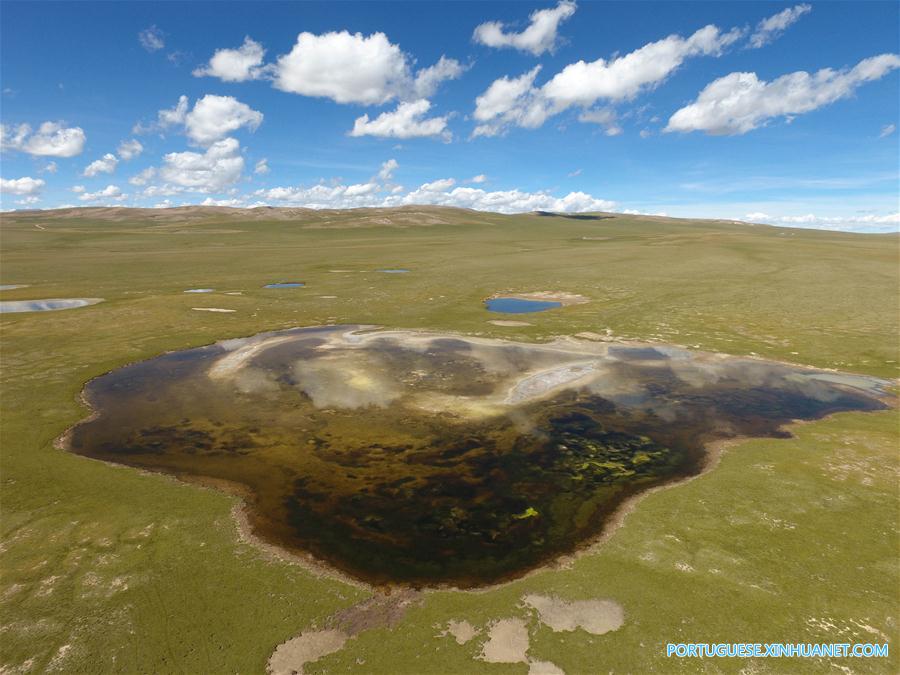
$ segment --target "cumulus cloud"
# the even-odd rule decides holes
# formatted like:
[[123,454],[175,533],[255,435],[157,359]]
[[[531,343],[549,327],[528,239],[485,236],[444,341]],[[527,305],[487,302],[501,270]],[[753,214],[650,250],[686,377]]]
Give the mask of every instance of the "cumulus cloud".
[[79,200],[86,202],[97,202],[101,201],[110,202],[121,202],[127,198],[127,194],[123,194],[118,186],[113,185],[109,185],[104,188],[96,192],[86,192],[83,187],[77,186],[72,190],[80,193]]
[[163,131],[172,127],[182,126],[189,139],[194,143],[201,146],[208,146],[242,127],[255,131],[263,120],[263,114],[230,96],[206,95],[194,102],[193,108],[189,110],[189,101],[187,96],[181,95],[174,108],[159,110],[155,123],[146,126],[139,124],[134,127],[134,133],[148,133],[154,131]]
[[888,124],[883,126],[879,134],[879,138],[884,138],[889,136],[893,134],[896,130],[896,124]]
[[16,179],[8,179],[0,178],[0,193],[21,196],[35,196],[39,194],[45,185],[45,181],[41,179],[36,179],[29,177],[23,177]]
[[879,215],[875,214],[848,216],[821,216],[811,213],[796,215],[772,215],[762,212],[753,212],[745,215],[742,219],[748,222],[794,227],[846,231],[893,232],[900,229],[900,212]]
[[694,102],[676,111],[670,119],[664,131],[671,132],[703,131],[713,135],[736,135],[743,134],[765,124],[773,118],[803,114],[852,95],[861,84],[879,79],[900,66],[900,57],[894,54],[883,54],[862,60],[854,68],[838,70],[827,68],[812,74],[802,71],[787,74],[769,82],[759,79],[754,72],[735,72],[713,81],[702,90]]
[[[238,181],[242,175],[244,160],[240,153],[240,145],[235,138],[226,138],[214,142],[203,153],[193,152],[180,152],[168,153],[163,157],[164,162],[157,172],[158,177],[165,183],[181,188],[199,192],[213,193],[220,192]],[[155,194],[165,194],[165,191],[155,190]]]
[[48,121],[41,124],[36,132],[32,132],[32,128],[27,124],[21,124],[14,128],[0,125],[0,147],[4,150],[19,150],[35,156],[70,157],[76,156],[82,152],[86,141],[86,135],[80,127],[67,128],[61,123]]
[[143,146],[137,139],[132,139],[120,142],[117,151],[120,158],[126,161],[128,161],[140,155],[143,151]]
[[58,166],[56,162],[52,161],[43,167],[42,171],[47,173],[54,174],[58,171]]
[[598,199],[584,192],[571,192],[561,198],[545,192],[530,193],[518,190],[492,191],[468,187],[454,187],[449,190],[450,180],[423,184],[420,188],[401,196],[393,196],[385,200],[385,205],[390,206],[409,204],[440,205],[503,213],[515,213],[535,211],[574,212],[605,211],[614,207],[614,202]]
[[260,203],[320,208],[393,207],[407,205],[442,205],[505,213],[514,213],[538,210],[565,212],[578,212],[608,210],[614,206],[614,202],[597,198],[583,192],[571,192],[560,198],[548,192],[527,192],[519,190],[489,191],[478,188],[459,186],[456,179],[448,177],[425,183],[413,190],[404,192],[402,188],[388,183],[398,166],[396,160],[387,160],[376,175],[366,183],[348,184],[320,184],[309,187],[279,187],[255,191],[254,195]]
[[579,61],[567,66],[543,86],[542,93],[556,108],[574,105],[588,106],[600,99],[615,101],[631,99],[644,90],[660,84],[690,57],[705,55],[720,55],[723,49],[739,38],[741,31],[733,30],[724,34],[715,25],[707,25],[686,38],[675,34],[648,44],[626,55],[609,60],[601,59],[591,62]]
[[555,8],[544,9],[535,11],[529,16],[530,24],[520,32],[508,32],[500,21],[492,21],[480,24],[473,32],[473,41],[491,47],[500,48],[509,47],[538,56],[546,52],[552,52],[556,45],[559,25],[574,14],[577,7],[575,2],[568,0],[561,0]]
[[153,25],[137,33],[139,42],[144,49],[149,52],[155,52],[165,48],[165,43],[163,33],[157,26]]
[[[475,119],[480,123],[473,132],[474,136],[490,136],[500,134],[510,125],[531,128],[539,127],[549,117],[575,106],[588,109],[600,100],[616,102],[632,99],[642,92],[657,86],[674,72],[690,57],[706,55],[716,56],[740,37],[742,31],[735,29],[725,33],[713,25],[707,25],[686,38],[675,34],[648,44],[628,54],[607,60],[602,58],[591,62],[580,61],[570,64],[539,88],[532,83],[540,70],[539,66],[517,78],[504,77],[497,80],[476,100]],[[586,121],[592,121],[589,112]]]
[[387,137],[403,139],[418,137],[439,137],[449,142],[451,134],[447,128],[448,115],[429,118],[425,117],[432,105],[426,98],[414,101],[400,103],[394,111],[386,112],[371,120],[367,114],[357,118],[349,135],[354,137],[367,136]]
[[105,173],[110,174],[114,172],[118,164],[118,160],[116,156],[108,152],[101,158],[90,163],[84,170],[82,175],[86,177],[93,177],[101,173]]
[[383,104],[393,99],[409,100],[431,96],[442,80],[457,78],[465,69],[456,61],[442,56],[438,63],[413,75],[409,57],[383,33],[377,32],[370,35],[340,31],[318,35],[307,32],[300,33],[292,50],[278,58],[271,68],[275,87],[283,91],[314,97],[324,97],[339,103],[355,103],[367,105]]
[[210,76],[218,78],[227,82],[240,82],[262,78],[265,71],[263,65],[265,50],[260,43],[256,42],[247,36],[241,46],[236,49],[217,49],[206,66],[194,70],[192,74],[196,77]]
[[321,184],[306,188],[300,187],[279,187],[258,191],[254,195],[268,203],[272,202],[320,209],[327,208],[351,208],[376,205],[378,201],[373,199],[373,195],[379,190],[378,185],[371,183],[362,183],[347,185],[327,185]]
[[784,10],[759,22],[755,30],[749,38],[749,47],[754,48],[760,48],[776,39],[790,26],[802,16],[812,10],[812,6],[804,3]]
[[[526,127],[533,127],[541,125],[545,118],[542,107],[529,105],[529,99],[535,98],[534,81],[541,69],[539,65],[517,78],[502,77],[494,81],[483,94],[477,97],[474,118],[481,123],[474,129],[473,136],[492,136],[502,132],[508,123]],[[529,113],[530,108],[537,109]]]
[[263,158],[256,163],[254,167],[254,173],[260,175],[269,174],[270,170],[267,163],[267,159]]
[[471,177],[468,182],[476,184],[480,184],[487,181],[487,177],[484,173]]
[[375,33],[367,37],[359,33],[352,34],[346,31],[317,34],[301,32],[291,52],[278,58],[275,68],[275,86],[284,91],[315,97],[327,97],[339,103],[382,104],[394,97],[408,77],[407,60],[399,46],[392,44],[384,33]]
[[201,146],[207,146],[242,127],[246,127],[253,131],[260,125],[263,119],[263,114],[230,96],[207,95],[196,101],[192,110],[186,114],[184,121],[186,132],[189,138]]

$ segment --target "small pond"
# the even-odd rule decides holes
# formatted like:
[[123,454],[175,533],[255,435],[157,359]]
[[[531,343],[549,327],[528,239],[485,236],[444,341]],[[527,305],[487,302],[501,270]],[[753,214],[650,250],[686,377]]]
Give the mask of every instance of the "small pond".
[[300,282],[273,282],[275,283],[266,284],[263,288],[272,289],[291,288],[304,287],[306,283]]
[[562,307],[562,303],[558,301],[538,300],[510,297],[498,297],[485,300],[485,305],[488,311],[501,313],[516,314],[538,312],[556,308]]
[[13,313],[63,310],[82,307],[95,304],[101,302],[102,298],[78,298],[76,299],[52,299],[9,301],[0,301],[0,313]]
[[195,289],[189,289],[182,292],[186,293],[211,293],[216,290],[212,288],[197,288]]
[[390,269],[380,269],[376,271],[389,274],[398,274],[407,273],[411,270],[402,268],[392,268]]

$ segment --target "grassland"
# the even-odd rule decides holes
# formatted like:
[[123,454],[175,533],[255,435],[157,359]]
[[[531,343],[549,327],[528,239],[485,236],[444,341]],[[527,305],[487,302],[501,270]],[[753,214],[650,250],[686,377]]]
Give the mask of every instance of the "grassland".
[[[86,380],[121,365],[168,351],[278,328],[326,323],[367,323],[531,340],[590,331],[896,378],[898,373],[898,238],[893,235],[858,235],[631,216],[579,219],[530,215],[512,217],[442,209],[408,211],[323,213],[75,211],[65,214],[4,214],[0,226],[0,283],[30,286],[1,293],[4,300],[102,296],[101,304],[74,310],[1,316],[0,446],[2,517],[0,662],[11,672],[262,672],[276,645],[366,598],[370,592],[269,557],[239,539],[230,511],[235,499],[218,492],[70,455],[53,447],[54,438],[86,414],[77,397]],[[900,512],[897,412],[844,414],[796,428],[793,440],[753,440],[728,449],[717,469],[685,485],[648,495],[606,543],[564,569],[548,570],[481,593],[438,591],[424,593],[395,626],[364,630],[341,650],[306,667],[306,672],[527,672],[526,663],[490,664],[477,660],[489,621],[517,616],[528,622],[530,658],[552,662],[568,673],[604,671],[818,672],[840,666],[859,672],[897,672]],[[678,641],[891,642],[891,658],[799,661],[666,660],[663,644]],[[625,609],[625,625],[603,635],[552,631],[521,603],[525,593],[614,600]],[[527,317],[530,326],[495,326],[480,301],[493,293],[545,291],[580,293],[591,302]],[[468,621],[482,632],[464,645],[441,634],[450,619]],[[303,280],[305,289],[263,290],[264,283]],[[380,274],[377,268],[410,268],[408,275]],[[233,308],[233,313],[199,312],[192,307]],[[210,295],[183,294],[198,286],[217,289]]]

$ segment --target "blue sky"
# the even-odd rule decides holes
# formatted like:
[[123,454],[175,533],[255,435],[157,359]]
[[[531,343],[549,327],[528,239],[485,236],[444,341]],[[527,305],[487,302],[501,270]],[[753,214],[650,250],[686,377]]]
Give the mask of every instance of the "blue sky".
[[900,78],[900,5],[894,2],[810,3],[742,2],[727,3],[563,2],[178,3],[1,2],[2,144],[3,209],[64,206],[217,204],[335,207],[437,203],[508,212],[536,210],[607,210],[735,219],[847,230],[890,231],[898,229]]

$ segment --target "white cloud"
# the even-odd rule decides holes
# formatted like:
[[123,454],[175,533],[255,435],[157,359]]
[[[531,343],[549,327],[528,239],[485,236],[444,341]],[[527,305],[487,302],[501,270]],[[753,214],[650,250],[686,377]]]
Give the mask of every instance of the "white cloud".
[[135,139],[120,142],[120,143],[117,149],[118,154],[121,159],[128,161],[140,155],[143,150],[143,145]]
[[254,174],[262,175],[270,173],[270,168],[268,166],[266,157],[256,163],[254,167]]
[[359,33],[352,34],[346,31],[317,34],[301,32],[291,52],[278,58],[275,68],[275,87],[284,91],[315,97],[327,97],[339,103],[381,104],[395,97],[409,78],[407,58],[398,46],[390,43],[385,34],[379,32],[366,37]]
[[283,91],[314,97],[328,98],[338,103],[355,103],[367,105],[379,105],[398,98],[404,102],[431,96],[442,80],[458,78],[466,70],[456,60],[443,57],[435,64],[413,75],[409,57],[383,33],[377,32],[368,36],[341,31],[318,35],[307,32],[300,33],[294,46],[290,52],[279,57],[266,72],[273,78],[275,87]]
[[185,125],[187,136],[200,145],[207,146],[244,126],[253,131],[261,124],[264,115],[260,112],[252,109],[247,105],[229,96],[207,95],[196,101],[193,108],[185,117]]
[[582,170],[583,169],[579,168],[569,173],[566,175],[569,177],[576,177],[582,174]]
[[862,60],[854,68],[841,70],[823,69],[813,74],[802,71],[787,74],[769,82],[760,79],[753,72],[735,72],[713,81],[703,89],[693,103],[674,112],[664,131],[675,132],[703,131],[715,135],[730,135],[743,134],[765,124],[772,118],[805,113],[849,96],[863,83],[879,79],[900,66],[900,57],[893,54],[883,54]]
[[175,125],[179,125],[184,123],[186,117],[188,105],[188,96],[181,95],[175,107],[171,109],[165,109],[158,111],[158,124],[163,128]]
[[208,197],[201,202],[201,206],[213,206],[236,207],[244,206],[244,199],[239,198],[215,199]]
[[148,167],[136,175],[129,179],[129,183],[136,186],[142,186],[148,184],[157,175],[157,170],[153,167]]
[[263,120],[263,114],[230,96],[206,95],[194,102],[193,108],[189,110],[189,101],[187,96],[182,95],[174,108],[160,110],[157,115],[157,121],[147,126],[139,124],[134,127],[134,133],[148,133],[154,131],[162,131],[174,126],[183,126],[188,137],[197,145],[208,146],[242,127],[255,131]]
[[668,214],[665,212],[648,212],[640,210],[632,209],[624,209],[620,212],[627,215],[645,215],[661,217],[668,217]]
[[648,44],[628,54],[607,60],[601,58],[591,62],[580,61],[570,64],[539,88],[532,86],[541,66],[539,66],[517,78],[504,77],[497,80],[476,100],[475,119],[481,123],[473,132],[473,136],[493,136],[501,133],[510,125],[533,129],[542,125],[547,118],[577,105],[585,110],[601,100],[615,102],[632,99],[640,93],[657,86],[672,74],[689,57],[704,55],[718,55],[741,36],[741,31],[735,29],[724,34],[715,25],[707,25],[686,38],[675,34]]
[[[537,114],[529,114],[528,100],[534,98],[533,82],[541,69],[539,65],[517,78],[502,77],[494,81],[483,94],[477,97],[474,118],[480,123],[473,132],[473,136],[493,136],[502,132],[507,124],[515,124],[528,127],[538,126],[545,120],[539,107]],[[539,122],[534,125],[535,117],[539,118]]]
[[518,190],[488,191],[478,188],[458,186],[455,178],[445,178],[425,183],[414,190],[404,192],[402,188],[388,183],[398,166],[395,160],[389,160],[382,165],[378,174],[367,183],[349,184],[320,184],[310,187],[279,187],[255,191],[254,196],[264,204],[292,205],[313,208],[328,208],[387,207],[419,204],[442,205],[506,213],[527,212],[537,210],[568,212],[610,210],[615,202],[599,199],[582,192],[572,192],[560,198],[546,192],[531,193]]
[[162,31],[154,25],[139,32],[138,38],[141,45],[146,51],[151,52],[159,51],[165,47],[164,37]]
[[553,51],[556,45],[559,24],[571,17],[576,11],[576,3],[569,0],[561,0],[555,8],[536,10],[529,16],[530,22],[529,26],[519,33],[505,31],[503,23],[496,21],[487,22],[477,26],[473,34],[473,41],[487,46],[499,48],[508,47],[528,52],[536,56]]
[[89,164],[84,170],[82,175],[86,177],[93,177],[101,173],[105,173],[110,174],[114,172],[118,164],[118,160],[115,155],[108,153],[101,158]]
[[189,101],[187,96],[181,95],[173,108],[159,110],[157,114],[157,121],[146,125],[138,121],[134,126],[131,133],[138,134],[146,134],[159,131],[164,131],[170,127],[184,124],[188,109]]
[[378,173],[378,178],[384,181],[388,181],[392,179],[394,173],[399,166],[399,163],[393,158],[382,163]]
[[443,116],[428,118],[424,117],[431,107],[431,103],[425,99],[420,99],[415,101],[400,103],[394,111],[383,113],[371,121],[367,113],[356,119],[349,135],[354,137],[367,136],[388,137],[404,139],[418,137],[439,137],[449,142],[451,136],[450,131],[446,129],[448,116]]
[[22,150],[25,142],[28,136],[31,132],[31,127],[27,124],[21,124],[15,127],[4,125],[0,125],[0,147],[3,150]]
[[0,178],[0,193],[21,196],[35,196],[39,194],[45,185],[45,181],[41,179],[36,179],[29,177],[23,177],[16,179],[8,179]]
[[74,185],[76,186],[71,187],[71,191],[77,194],[81,194],[86,192],[86,188],[84,186],[78,185]]
[[515,213],[535,211],[572,212],[605,211],[614,207],[614,202],[598,199],[584,192],[571,192],[562,197],[556,197],[546,192],[531,193],[518,190],[498,191],[487,191],[478,188],[464,187],[442,190],[436,188],[443,187],[444,181],[435,181],[399,197],[389,197],[384,205],[422,204],[451,206],[503,213]]
[[264,58],[265,51],[261,44],[246,36],[241,47],[234,49],[220,49],[215,51],[207,66],[195,69],[192,74],[196,77],[209,76],[218,78],[227,82],[239,82],[261,78],[265,72],[262,66]]
[[715,25],[707,25],[686,38],[674,35],[646,45],[628,54],[609,60],[601,59],[591,62],[579,61],[567,66],[542,87],[542,93],[557,109],[564,109],[573,105],[590,106],[600,99],[615,101],[631,99],[644,90],[658,85],[676,70],[689,57],[704,55],[720,55],[723,49],[739,38],[741,32],[734,30],[724,34]]
[[884,138],[889,136],[893,134],[896,130],[896,124],[888,124],[883,126],[879,134],[879,138]]
[[448,80],[458,79],[463,74],[467,68],[455,60],[442,55],[437,63],[432,66],[419,70],[415,77],[414,88],[416,95],[422,98],[428,98],[436,92],[441,82]]
[[802,16],[812,10],[812,6],[804,3],[784,10],[759,22],[754,32],[749,39],[749,46],[753,48],[759,48],[771,42],[780,36],[785,30]]
[[379,186],[372,183],[331,186],[320,184],[308,188],[296,187],[278,187],[266,190],[261,190],[254,193],[257,197],[266,201],[301,206],[308,208],[351,208],[377,205],[378,200],[374,198]]
[[452,178],[445,178],[426,183],[420,186],[418,190],[424,193],[429,192],[445,192],[455,186],[456,180]]
[[900,227],[900,212],[879,215],[873,214],[850,216],[821,216],[811,213],[796,215],[772,215],[762,212],[753,212],[745,215],[742,219],[748,222],[794,227],[846,231],[889,232],[899,231]]
[[42,171],[47,173],[54,174],[58,171],[58,166],[56,162],[52,161],[45,165]]
[[610,108],[584,110],[579,116],[579,121],[587,123],[594,123],[604,127],[604,133],[608,136],[616,136],[622,134],[622,128],[618,125],[616,112]]
[[[164,164],[158,171],[158,175],[165,183],[194,191],[210,193],[220,192],[238,181],[242,175],[244,160],[240,153],[239,142],[233,138],[225,138],[210,145],[204,153],[192,152],[183,152],[169,153],[164,156]],[[165,191],[155,190],[154,194],[165,194]]]
[[487,177],[484,173],[471,177],[468,182],[476,184],[480,184],[487,181]]
[[20,124],[14,129],[5,125],[0,125],[0,148],[23,151],[34,156],[72,157],[82,153],[86,139],[86,135],[80,127],[67,128],[60,123],[47,121],[41,124],[37,131],[33,133],[29,124]]
[[127,195],[122,193],[120,187],[113,185],[108,185],[103,189],[94,193],[85,192],[83,186],[80,191],[73,187],[73,191],[80,192],[79,200],[84,201],[89,201],[94,202],[106,200],[107,202],[118,201],[122,201],[127,198]]

